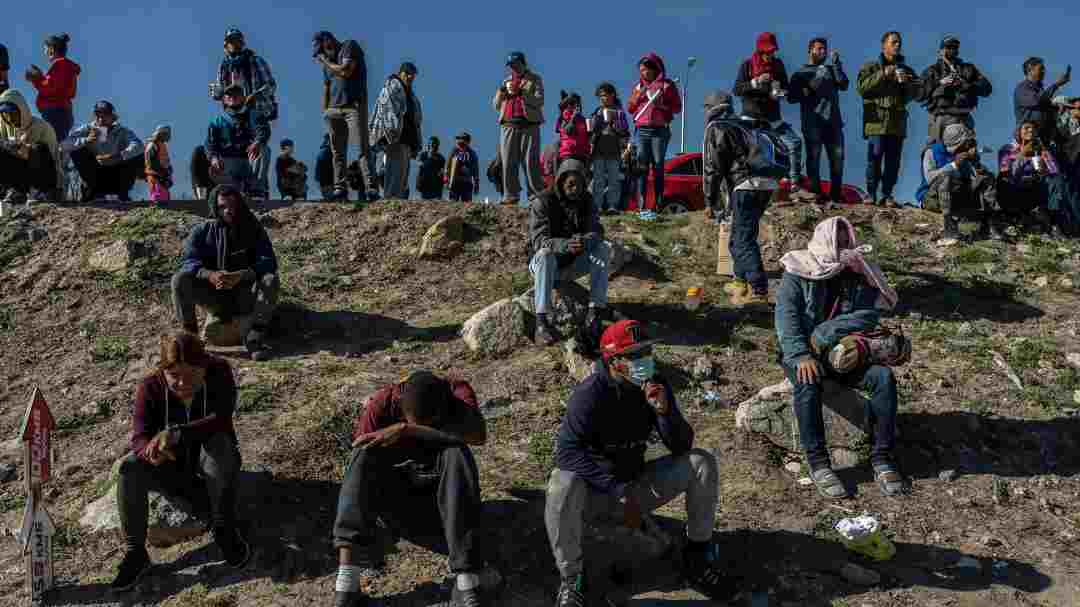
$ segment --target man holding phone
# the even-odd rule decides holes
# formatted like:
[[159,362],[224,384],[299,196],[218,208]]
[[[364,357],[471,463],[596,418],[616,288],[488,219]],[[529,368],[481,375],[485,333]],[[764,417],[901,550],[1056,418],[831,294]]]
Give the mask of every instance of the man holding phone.
[[[585,522],[613,517],[632,529],[640,529],[644,515],[685,494],[688,540],[682,556],[683,572],[691,587],[712,599],[730,598],[738,587],[716,567],[715,549],[711,542],[718,499],[719,471],[715,456],[693,446],[694,431],[680,411],[669,383],[658,374],[653,356],[654,340],[646,339],[642,325],[636,320],[620,320],[604,331],[599,344],[603,363],[573,391],[557,435],[556,464],[548,482],[545,511],[545,524],[562,582],[555,602],[558,607],[586,605],[587,586],[582,543]],[[655,430],[671,454],[646,462],[645,455],[649,438]]]
[[239,315],[252,315],[252,325],[245,338],[245,345],[254,360],[264,360],[271,355],[265,340],[276,305],[280,284],[277,276],[278,266],[272,244],[264,227],[258,222],[240,191],[234,187],[226,185],[215,188],[209,195],[210,220],[193,229],[184,244],[182,266],[172,279],[172,296],[177,318],[183,329],[198,334],[198,322],[195,312],[195,304],[206,306],[220,318],[226,319]]
[[1041,140],[1047,142],[1054,141],[1057,111],[1053,99],[1060,89],[1071,81],[1071,65],[1067,66],[1066,71],[1049,87],[1044,86],[1043,81],[1046,75],[1045,61],[1040,57],[1030,57],[1022,64],[1025,77],[1017,86],[1014,92],[1014,111],[1018,128],[1025,122],[1035,123],[1037,134]]

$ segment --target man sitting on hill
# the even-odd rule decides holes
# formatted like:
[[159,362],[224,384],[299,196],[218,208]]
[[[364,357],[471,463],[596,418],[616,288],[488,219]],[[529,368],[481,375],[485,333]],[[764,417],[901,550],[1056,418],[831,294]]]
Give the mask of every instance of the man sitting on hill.
[[[580,607],[586,604],[586,579],[582,541],[586,521],[614,517],[630,529],[641,529],[642,516],[685,494],[687,544],[682,555],[684,573],[693,588],[713,599],[727,599],[735,593],[736,586],[718,569],[711,541],[718,500],[719,471],[715,456],[693,447],[694,431],[683,416],[668,382],[657,373],[652,350],[655,340],[645,340],[640,322],[622,319],[605,330],[599,343],[603,363],[573,391],[557,435],[556,464],[548,482],[545,511],[545,522],[561,581],[556,607]],[[655,431],[671,454],[647,462],[644,458],[649,439]]]
[[68,153],[82,180],[82,202],[89,202],[107,195],[117,195],[120,201],[130,201],[129,193],[136,181],[144,177],[145,171],[143,144],[133,131],[119,124],[115,108],[111,102],[103,100],[96,103],[94,107],[95,120],[72,130],[62,144],[64,152]]
[[182,266],[172,279],[172,297],[177,318],[185,330],[198,334],[198,322],[195,312],[195,304],[205,306],[219,318],[228,319],[238,315],[251,314],[252,322],[245,339],[245,346],[255,361],[269,358],[270,352],[265,340],[276,305],[279,286],[277,260],[267,232],[249,208],[243,195],[233,186],[218,186],[209,195],[210,220],[193,229],[184,244]]
[[993,220],[997,205],[996,184],[993,174],[980,163],[975,132],[964,124],[954,123],[944,128],[941,142],[932,143],[923,151],[922,174],[922,184],[915,196],[927,210],[940,210],[943,215],[943,239],[939,242],[943,246],[950,246],[958,243],[961,237],[958,229],[957,215],[974,215],[980,219],[980,238],[1002,239],[1002,234]]
[[531,201],[529,216],[529,251],[531,259],[529,267],[534,279],[534,296],[536,319],[535,341],[539,345],[549,346],[559,341],[560,336],[549,318],[551,296],[557,280],[571,280],[587,273],[590,277],[590,303],[586,326],[591,333],[598,334],[601,322],[610,320],[610,311],[607,306],[609,247],[603,239],[604,230],[599,218],[599,214],[586,190],[585,165],[577,159],[567,158],[559,166],[555,182]]
[[475,536],[481,523],[479,472],[470,447],[486,443],[486,423],[471,385],[464,381],[440,378],[427,371],[415,371],[400,383],[385,386],[368,398],[353,430],[353,452],[339,496],[333,536],[339,559],[335,607],[360,607],[372,604],[360,590],[362,578],[375,575],[384,560],[376,535],[377,518],[389,516],[413,529],[440,520],[449,550],[450,569],[456,576],[451,599],[451,607],[480,607],[484,604],[478,578],[482,566]]
[[780,259],[785,271],[777,297],[775,324],[782,355],[782,365],[789,380],[794,386],[794,409],[798,422],[799,435],[813,482],[822,496],[835,499],[848,497],[847,489],[831,467],[822,414],[822,380],[830,378],[870,393],[869,413],[873,426],[873,444],[870,457],[875,477],[884,496],[897,496],[906,491],[907,486],[893,459],[896,429],[897,394],[896,379],[890,367],[910,360],[910,342],[898,335],[877,331],[881,308],[892,309],[897,301],[897,294],[887,283],[881,270],[863,259],[851,224],[843,217],[831,217],[817,226],[807,249],[789,252]]

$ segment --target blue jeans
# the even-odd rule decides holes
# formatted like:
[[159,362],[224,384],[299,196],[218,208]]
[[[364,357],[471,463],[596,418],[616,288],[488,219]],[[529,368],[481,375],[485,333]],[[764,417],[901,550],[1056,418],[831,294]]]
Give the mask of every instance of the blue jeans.
[[842,192],[844,161],[844,139],[842,127],[838,126],[825,125],[817,128],[803,128],[806,150],[806,173],[809,179],[811,192],[821,194],[820,171],[820,160],[823,148],[829,162],[831,187],[830,192],[830,200],[838,202],[843,201]]
[[594,158],[592,163],[593,177],[592,189],[593,195],[593,205],[598,212],[606,207],[615,210],[621,210],[621,203],[623,178],[620,158]]
[[70,131],[73,127],[74,123],[73,111],[71,107],[64,107],[62,108],[50,108],[41,110],[41,117],[54,129],[58,142],[61,142],[68,137]]
[[608,277],[608,263],[610,259],[610,247],[605,241],[597,239],[586,240],[585,251],[576,257],[570,265],[559,269],[557,256],[548,249],[542,249],[533,256],[529,268],[534,278],[534,301],[536,314],[549,313],[551,294],[557,280],[570,281],[586,274],[590,275],[590,304],[595,307],[607,306]]
[[[857,371],[844,375],[837,375],[823,363],[830,378],[845,385],[870,393],[866,414],[873,428],[874,442],[871,452],[871,462],[876,464],[890,461],[895,444],[897,404],[897,390],[895,376],[889,367],[874,365],[863,371]],[[784,364],[784,370],[789,380],[794,385],[793,406],[798,423],[801,444],[811,470],[829,465],[830,461],[826,443],[821,398],[822,384],[800,384],[797,379],[797,367]]]
[[729,250],[733,261],[735,277],[749,283],[755,294],[765,294],[768,290],[768,279],[765,273],[758,238],[760,220],[773,194],[772,190],[734,190],[732,197],[732,214]]
[[802,141],[790,124],[784,122],[773,130],[778,135],[782,142],[788,150],[791,162],[789,176],[793,182],[797,183],[802,174]]
[[880,182],[883,197],[890,197],[897,182],[900,167],[902,150],[904,138],[895,135],[868,136],[868,162],[866,176],[867,189],[871,197],[876,200],[878,187]]
[[[667,147],[671,137],[671,131],[669,127],[638,127],[638,160],[645,165],[653,169],[654,175],[654,195],[657,208],[659,208],[663,199],[664,187],[664,165]],[[648,171],[640,177],[640,184],[639,193],[641,197],[640,208],[644,208],[644,202],[647,195],[648,183]]]

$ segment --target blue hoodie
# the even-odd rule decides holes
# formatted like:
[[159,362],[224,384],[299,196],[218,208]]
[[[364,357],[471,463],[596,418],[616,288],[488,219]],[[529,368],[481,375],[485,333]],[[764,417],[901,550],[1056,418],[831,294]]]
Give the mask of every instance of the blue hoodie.
[[267,144],[271,135],[270,124],[262,113],[249,109],[236,115],[232,115],[226,112],[213,119],[209,125],[206,143],[206,153],[211,158],[244,158],[247,154],[247,149],[253,142],[262,146]]

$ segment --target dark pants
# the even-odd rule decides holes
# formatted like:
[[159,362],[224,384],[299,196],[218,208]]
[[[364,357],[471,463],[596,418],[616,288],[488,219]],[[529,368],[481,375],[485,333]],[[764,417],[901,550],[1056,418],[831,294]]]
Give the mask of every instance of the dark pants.
[[1073,206],[1067,183],[1063,176],[1059,174],[1042,177],[1026,181],[1020,184],[1015,184],[1003,179],[998,182],[998,194],[1003,212],[1010,215],[1025,215],[1037,209],[1042,209],[1050,212],[1056,222],[1064,228],[1072,220],[1080,220]]
[[[873,446],[871,452],[871,462],[876,463],[890,461],[895,444],[897,404],[897,389],[894,374],[889,367],[874,365],[865,370],[839,375],[827,367],[827,363],[823,363],[830,378],[845,385],[870,393],[866,414],[873,430]],[[812,470],[829,465],[830,461],[827,449],[821,399],[822,393],[822,384],[802,384],[797,381],[796,367],[783,365],[788,378],[794,386],[793,409],[798,422],[801,445]]]
[[638,159],[645,167],[645,172],[640,177],[640,189],[641,201],[640,208],[644,209],[648,186],[648,168],[652,169],[654,176],[654,199],[658,211],[663,201],[665,174],[664,166],[667,148],[671,137],[671,131],[669,127],[652,128],[648,127],[638,127]]
[[40,112],[42,117],[53,129],[60,143],[67,138],[74,125],[74,119],[72,107],[61,107],[59,108],[51,108],[45,109]]
[[756,294],[765,294],[768,290],[768,280],[764,268],[758,238],[760,220],[773,194],[772,190],[735,190],[732,195],[732,214],[729,250],[733,261],[735,277],[749,283]]
[[181,444],[176,448],[177,462],[168,461],[156,467],[129,452],[120,465],[117,489],[117,503],[126,547],[129,551],[145,549],[148,521],[148,493],[152,490],[168,496],[181,497],[191,502],[197,512],[205,513],[209,509],[210,521],[214,528],[229,528],[235,524],[235,484],[241,465],[241,456],[233,437],[225,433],[218,433],[202,444]]
[[324,110],[324,119],[330,138],[334,188],[340,191],[348,191],[350,185],[348,177],[348,151],[350,147],[354,148],[363,173],[363,184],[369,192],[374,189],[375,155],[370,146],[368,127],[368,112],[366,102],[357,102],[352,105]]
[[449,553],[449,564],[452,572],[477,571],[483,564],[476,554],[474,537],[480,521],[480,496],[479,471],[469,447],[449,447],[439,450],[418,450],[375,447],[355,449],[340,492],[333,534],[336,547],[362,546],[374,562],[381,561],[381,555],[370,552],[379,549],[375,534],[377,517],[381,516],[406,523],[410,528],[441,520]]
[[145,165],[142,155],[116,164],[108,165],[100,165],[91,150],[86,147],[71,152],[71,159],[82,180],[87,199],[108,194],[115,194],[123,198],[127,198],[136,181],[145,175]]
[[866,175],[867,191],[876,201],[877,197],[878,185],[880,184],[883,197],[889,197],[893,195],[893,191],[898,179],[904,138],[896,135],[868,136],[868,162]]
[[228,319],[234,316],[249,314],[253,316],[252,327],[265,327],[269,325],[276,307],[278,293],[280,285],[277,275],[267,274],[253,282],[241,283],[232,289],[222,290],[216,289],[206,280],[200,279],[196,274],[187,272],[178,272],[172,276],[172,298],[177,320],[185,327],[192,327],[198,325],[194,307],[201,304],[221,319]]
[[45,192],[51,192],[58,187],[57,180],[57,168],[52,154],[47,145],[39,144],[32,147],[28,158],[24,160],[4,149],[0,149],[0,190],[12,188],[24,194],[28,194],[32,188]]
[[996,179],[986,171],[973,176],[950,172],[941,175],[931,182],[922,206],[928,210],[939,211],[945,216],[974,218],[982,221],[989,220],[998,207]]
[[452,184],[450,189],[449,198],[452,201],[472,202],[474,189],[472,181],[459,181]]
[[214,187],[215,183],[210,175],[210,162],[204,146],[196,146],[193,151],[190,163],[190,176],[193,188],[202,188],[208,191]]
[[824,125],[818,128],[804,128],[803,133],[806,152],[806,173],[809,179],[811,191],[817,194],[821,194],[820,172],[820,160],[823,149],[827,156],[829,164],[831,186],[829,199],[835,202],[843,202],[842,190],[844,163],[844,139],[842,126],[834,126]]

